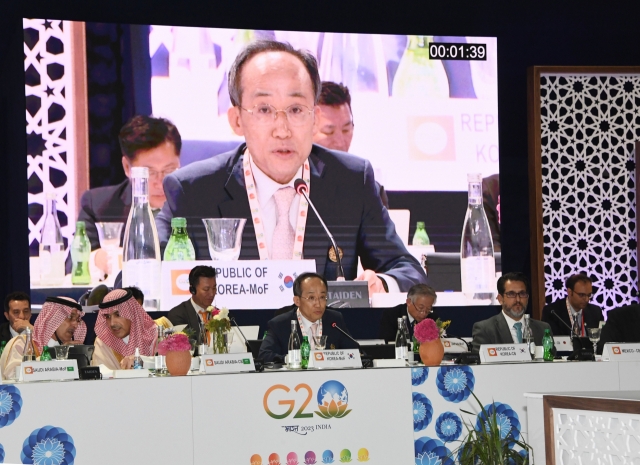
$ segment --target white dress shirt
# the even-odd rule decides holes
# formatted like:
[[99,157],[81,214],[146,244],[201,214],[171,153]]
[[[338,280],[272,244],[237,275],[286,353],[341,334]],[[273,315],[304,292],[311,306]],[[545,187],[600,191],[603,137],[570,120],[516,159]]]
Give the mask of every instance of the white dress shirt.
[[518,343],[517,331],[514,327],[515,322],[516,323],[522,323],[521,329],[521,333],[522,333],[524,337],[524,317],[519,320],[515,320],[510,317],[504,313],[504,311],[503,310],[502,314],[504,317],[510,330],[512,337],[514,343]]

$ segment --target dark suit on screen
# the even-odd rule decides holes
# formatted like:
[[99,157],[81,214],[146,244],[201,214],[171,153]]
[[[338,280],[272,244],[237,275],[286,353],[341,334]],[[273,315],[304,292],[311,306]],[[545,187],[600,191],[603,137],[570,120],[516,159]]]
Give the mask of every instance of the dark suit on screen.
[[[543,308],[541,320],[549,324],[554,335],[559,336],[571,336],[570,328],[571,324],[566,304],[566,298],[562,298],[557,300]],[[597,328],[600,321],[604,321],[604,317],[601,308],[595,305],[589,304],[582,312],[584,321],[585,333],[585,337],[588,337],[587,328]],[[553,310],[557,316],[551,313]],[[558,317],[563,321],[559,321]]]
[[[485,320],[477,322],[473,325],[472,336],[473,352],[478,352],[481,344],[509,344],[514,342],[510,329],[501,311],[499,314]],[[545,329],[550,329],[549,324],[541,321],[530,319],[530,326],[532,330],[535,344],[541,347]]]
[[607,322],[602,329],[600,339],[598,345],[598,353],[601,353],[603,345],[608,342],[631,343],[635,343],[640,342],[640,305],[630,305],[607,311]]
[[[385,309],[382,313],[378,338],[383,339],[387,342],[394,342],[397,334],[398,326],[397,319],[406,316],[410,337],[413,337],[414,327],[416,323],[414,319],[413,325],[410,321],[408,313],[407,304],[405,303],[394,307]],[[425,318],[436,320],[439,316],[433,311]]]
[[[344,253],[342,261],[346,279],[351,280],[357,276],[358,255],[364,267],[396,278],[401,291],[406,291],[414,284],[426,282],[426,277],[418,262],[406,249],[395,231],[395,227],[381,201],[377,190],[371,165],[368,161],[342,152],[330,151],[314,144],[309,159],[311,179],[310,186],[310,197]],[[191,164],[166,177],[163,183],[167,201],[156,221],[161,244],[165,245],[171,233],[170,222],[172,217],[186,217],[188,222],[188,230],[195,248],[197,259],[210,259],[206,234],[201,218],[248,218],[243,234],[240,259],[260,259],[245,186],[242,164],[246,144],[242,144],[236,150]],[[337,278],[337,264],[328,259],[330,241],[313,211],[309,208],[302,256],[306,259],[315,259],[317,272],[330,281]]]
[[[268,333],[262,343],[258,357],[267,362],[273,361],[275,357],[279,357],[283,360],[288,351],[288,343],[291,332],[291,320],[297,320],[297,308],[286,313],[280,315],[272,319],[268,323]],[[327,336],[326,349],[357,349],[358,347],[354,342],[348,338],[337,329],[332,327],[333,322],[345,331],[348,332],[341,313],[334,310],[326,309],[322,319],[322,334]],[[298,335],[302,343],[302,335],[299,325],[297,325]]]
[[99,236],[96,227],[96,223],[101,222],[119,222],[126,223],[132,202],[131,197],[131,186],[128,178],[120,184],[113,186],[100,187],[88,190],[83,193],[80,203],[81,204],[78,216],[78,221],[84,221],[86,226],[86,232],[91,244],[91,249],[94,250],[100,248]]
[[7,321],[1,324],[0,325],[0,344],[3,342],[7,342],[13,338],[13,336],[10,331],[10,323]]
[[179,325],[186,324],[188,328],[194,331],[198,345],[202,342],[201,322],[191,301],[192,300],[188,300],[183,302],[169,311],[166,318],[169,319],[174,326]]

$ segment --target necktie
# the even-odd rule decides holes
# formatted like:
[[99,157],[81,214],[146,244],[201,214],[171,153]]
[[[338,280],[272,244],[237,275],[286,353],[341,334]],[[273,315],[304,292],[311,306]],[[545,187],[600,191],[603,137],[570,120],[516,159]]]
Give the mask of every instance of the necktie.
[[292,201],[295,195],[295,190],[291,187],[284,187],[274,193],[274,197],[277,209],[277,220],[273,235],[272,244],[272,259],[292,259],[295,234],[289,219],[289,213]]
[[520,322],[518,322],[513,325],[516,330],[517,340],[518,338],[517,343],[522,343],[522,335],[523,337],[522,330],[522,323]]
[[315,339],[314,339],[317,335],[318,322],[311,324],[311,339],[310,344],[311,350],[314,350],[315,348]]

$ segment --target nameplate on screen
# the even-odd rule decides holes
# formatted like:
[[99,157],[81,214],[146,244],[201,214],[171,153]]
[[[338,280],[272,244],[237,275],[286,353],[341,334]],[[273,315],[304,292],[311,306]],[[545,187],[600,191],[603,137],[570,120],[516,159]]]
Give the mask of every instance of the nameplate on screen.
[[38,361],[22,362],[20,368],[22,376],[22,380],[26,382],[35,381],[70,380],[79,379],[79,373],[76,359],[64,360]]
[[319,368],[362,368],[362,363],[359,351],[356,349],[346,349],[342,350],[333,350],[311,351],[309,363],[309,367]]
[[442,341],[445,353],[455,353],[468,352],[468,348],[466,344],[462,341],[458,339],[447,338],[443,338]]
[[602,361],[640,361],[640,343],[606,343],[603,348],[602,355]]
[[191,298],[188,279],[190,271],[197,265],[208,265],[216,269],[216,306],[234,309],[264,309],[267,302],[269,308],[278,308],[292,304],[293,294],[293,283],[296,277],[304,272],[316,271],[315,260],[251,260],[219,261],[206,260],[202,261],[162,261],[161,281],[162,285],[161,306],[161,311],[168,311],[183,302]]
[[531,356],[527,344],[502,344],[500,345],[481,345],[479,353],[480,355],[481,363],[525,362],[531,362]]
[[204,371],[206,374],[229,373],[233,373],[255,371],[255,367],[252,354],[250,353],[235,353],[231,354],[214,354],[201,356],[204,364]]

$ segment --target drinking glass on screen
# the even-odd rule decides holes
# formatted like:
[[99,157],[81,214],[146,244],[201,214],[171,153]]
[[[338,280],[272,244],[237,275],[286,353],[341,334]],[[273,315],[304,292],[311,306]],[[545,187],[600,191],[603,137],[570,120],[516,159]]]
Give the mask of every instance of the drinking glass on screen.
[[599,328],[588,328],[588,335],[589,339],[592,343],[594,348],[594,356],[595,358],[597,344],[600,338],[601,333],[601,329]]
[[98,222],[96,225],[101,249],[105,250],[108,256],[108,275],[115,277],[122,268],[122,250],[120,247],[121,233],[125,223],[111,222]]
[[315,350],[324,350],[326,346],[327,338],[326,334],[321,336],[313,336],[314,343],[315,347]]
[[55,348],[56,360],[66,360],[68,359],[69,349],[70,346],[66,345],[60,345]]

